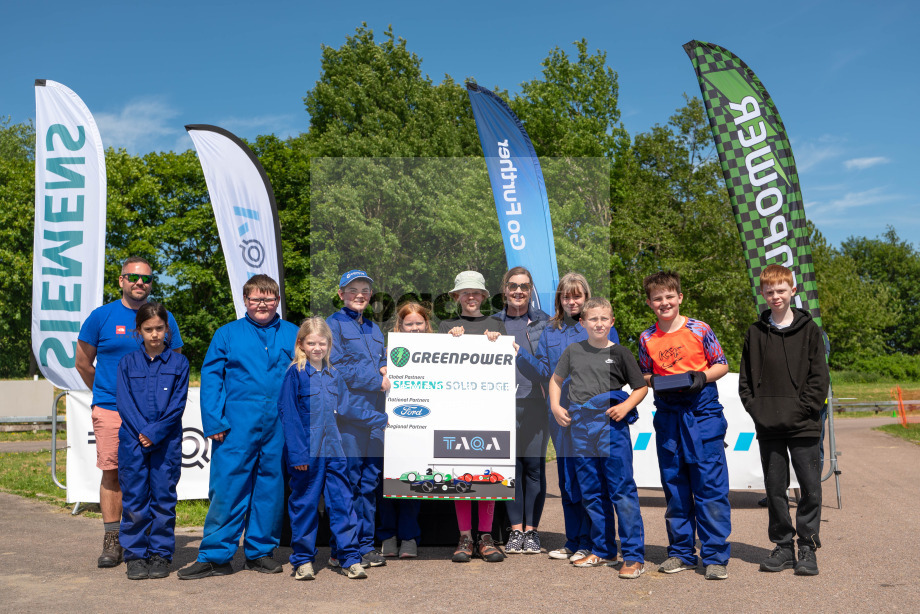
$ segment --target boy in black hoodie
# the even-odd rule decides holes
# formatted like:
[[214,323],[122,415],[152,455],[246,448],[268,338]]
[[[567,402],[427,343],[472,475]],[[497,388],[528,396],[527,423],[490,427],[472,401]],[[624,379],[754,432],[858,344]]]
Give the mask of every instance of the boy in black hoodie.
[[[780,265],[768,265],[760,275],[761,292],[770,308],[762,313],[759,321],[751,325],[745,337],[740,369],[739,390],[741,401],[753,418],[758,439],[768,502],[769,522],[768,537],[776,546],[769,557],[761,563],[760,570],[774,572],[795,567],[795,575],[818,575],[815,550],[820,547],[819,530],[821,505],[820,458],[819,444],[820,428],[819,414],[827,396],[829,376],[821,330],[807,311],[791,305],[796,289],[792,270]],[[787,496],[790,458],[801,492],[794,527],[791,520]],[[793,549],[796,533],[798,537],[798,562]]]

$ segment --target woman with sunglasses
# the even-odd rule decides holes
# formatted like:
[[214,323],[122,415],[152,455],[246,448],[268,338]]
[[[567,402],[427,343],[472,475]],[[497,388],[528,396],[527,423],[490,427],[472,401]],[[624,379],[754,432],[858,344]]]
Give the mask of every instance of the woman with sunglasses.
[[[516,442],[515,499],[506,505],[512,531],[505,547],[506,553],[539,554],[541,550],[538,528],[546,497],[545,461],[548,438],[548,418],[543,378],[532,370],[529,375],[520,369],[520,358],[517,363],[516,422]],[[494,316],[503,322],[508,335],[516,337],[514,345],[519,357],[523,351],[531,355],[536,354],[540,339],[549,319],[546,313],[530,305],[533,291],[533,278],[526,268],[518,266],[507,271],[503,278],[504,309]]]

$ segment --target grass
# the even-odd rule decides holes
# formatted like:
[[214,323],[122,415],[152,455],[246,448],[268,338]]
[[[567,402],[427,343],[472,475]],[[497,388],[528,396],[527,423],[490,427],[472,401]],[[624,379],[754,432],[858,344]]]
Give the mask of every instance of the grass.
[[916,423],[909,423],[906,428],[899,423],[880,426],[875,429],[901,438],[912,442],[916,444],[920,445],[920,424]]
[[[51,451],[39,452],[0,453],[0,491],[28,498],[38,499],[60,509],[70,509],[71,505],[66,502],[66,492],[56,486],[51,478]],[[178,527],[202,526],[208,509],[208,500],[178,501],[176,512]],[[66,466],[66,450],[59,450],[57,456],[57,474],[60,481],[65,484]],[[81,507],[81,515],[94,518],[101,518],[96,503]]]
[[893,401],[892,390],[897,386],[901,386],[903,400],[920,400],[920,382],[914,381],[900,382],[892,380],[867,382],[851,381],[838,377],[838,373],[834,372],[831,377],[832,381],[834,396],[839,399],[846,398],[851,398],[858,402]]
[[[39,431],[28,431],[10,432],[0,431],[0,442],[40,441],[50,441],[52,434],[50,430],[41,430]],[[62,430],[58,432],[58,439],[66,439],[66,430]]]

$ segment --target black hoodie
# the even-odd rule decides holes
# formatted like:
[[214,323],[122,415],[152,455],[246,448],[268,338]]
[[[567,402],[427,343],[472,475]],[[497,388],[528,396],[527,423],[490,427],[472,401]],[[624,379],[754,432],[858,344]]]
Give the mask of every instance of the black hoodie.
[[788,328],[778,329],[770,323],[770,310],[763,311],[759,321],[751,325],[745,337],[739,376],[739,394],[744,407],[751,415],[755,424],[758,440],[815,437],[820,437],[819,413],[826,399],[829,385],[829,376],[822,333],[808,312],[793,306],[794,320]]

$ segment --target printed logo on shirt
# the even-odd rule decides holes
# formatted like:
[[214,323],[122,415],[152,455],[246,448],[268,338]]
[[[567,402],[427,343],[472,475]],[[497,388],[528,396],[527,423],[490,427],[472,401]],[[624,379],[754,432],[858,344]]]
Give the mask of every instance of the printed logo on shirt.
[[606,365],[607,364],[613,364],[614,362],[614,360],[610,358],[609,358],[605,360]]
[[684,359],[683,352],[683,346],[675,346],[659,351],[658,362],[665,370],[673,368],[673,367]]
[[116,328],[116,335],[125,335],[126,333],[126,326],[122,325],[117,325]]
[[403,347],[396,347],[390,353],[390,357],[394,365],[398,367],[403,367],[409,362],[410,354],[409,350]]

